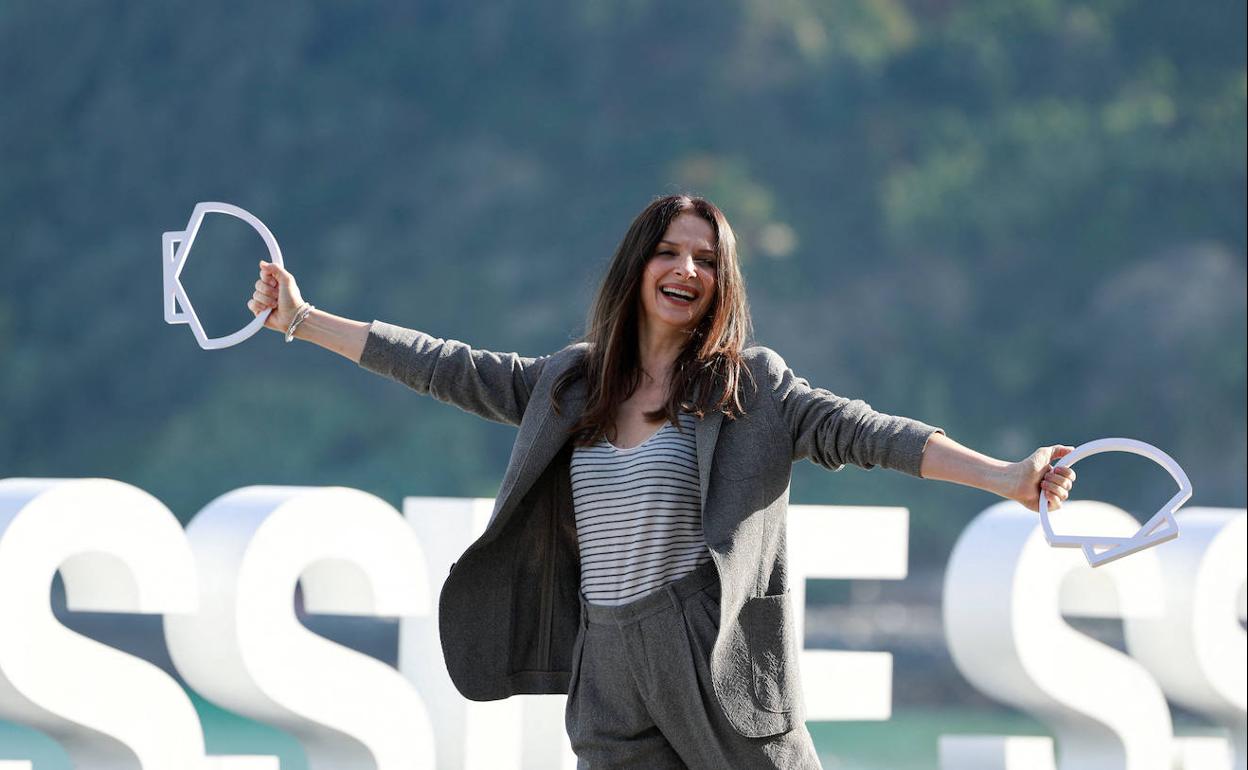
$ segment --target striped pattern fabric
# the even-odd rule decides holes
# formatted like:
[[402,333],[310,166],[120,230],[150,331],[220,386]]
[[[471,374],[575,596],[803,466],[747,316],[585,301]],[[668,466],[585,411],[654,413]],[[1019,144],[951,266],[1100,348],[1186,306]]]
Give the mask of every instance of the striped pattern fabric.
[[710,560],[701,525],[700,494],[693,415],[680,413],[682,434],[669,421],[640,446],[620,450],[602,438],[595,447],[575,447],[571,463],[571,479],[581,567],[581,589],[589,603],[615,606],[631,602],[684,575]]

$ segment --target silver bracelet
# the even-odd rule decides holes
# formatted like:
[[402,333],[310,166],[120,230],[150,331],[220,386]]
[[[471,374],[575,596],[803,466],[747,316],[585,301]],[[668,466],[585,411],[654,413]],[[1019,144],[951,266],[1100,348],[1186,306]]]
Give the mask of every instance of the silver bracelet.
[[285,334],[285,342],[291,342],[296,329],[301,322],[316,308],[308,302],[304,302],[297,311]]

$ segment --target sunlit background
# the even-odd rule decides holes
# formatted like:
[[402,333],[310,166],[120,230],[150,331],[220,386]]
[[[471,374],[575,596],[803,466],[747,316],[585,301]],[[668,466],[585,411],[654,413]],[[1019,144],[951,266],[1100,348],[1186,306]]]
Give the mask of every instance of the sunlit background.
[[[111,477],[142,487],[186,521],[217,495],[247,484],[351,485],[399,505],[404,495],[494,496],[516,432],[414,394],[322,349],[267,331],[228,351],[202,352],[187,328],[162,321],[160,233],[183,228],[196,201],[223,200],[252,211],[274,232],[307,300],[340,316],[388,321],[489,349],[543,355],[578,337],[596,284],[631,218],[657,194],[702,193],[723,208],[738,234],[757,342],[773,348],[814,385],[941,426],[962,444],[1013,461],[1042,445],[1125,435],[1165,449],[1188,471],[1198,506],[1245,506],[1245,4],[1241,1],[811,0],[327,3],[15,3],[0,5],[0,477]],[[911,510],[910,575],[905,581],[826,582],[812,587],[807,646],[890,651],[895,657],[892,721],[811,725],[826,767],[885,770],[933,767],[940,732],[1046,733],[1042,726],[977,694],[954,670],[941,634],[939,588],[957,534],[994,499],[975,490],[854,467],[835,474],[805,462],[794,467],[792,502],[907,506]],[[245,224],[217,215],[207,220],[182,279],[212,337],[243,327],[263,243]],[[1172,493],[1173,481],[1142,457],[1102,456],[1081,463],[1075,497],[1109,501],[1145,519]],[[197,700],[213,753],[283,753],[285,769],[304,766],[295,741]],[[65,623],[168,666],[156,618],[66,613],[59,581],[51,595]],[[309,626],[390,661],[395,658],[393,623],[318,617]],[[0,747],[38,747],[36,770],[68,768],[60,749],[26,729],[0,722]],[[1085,630],[1120,645],[1120,625],[1088,622]]]

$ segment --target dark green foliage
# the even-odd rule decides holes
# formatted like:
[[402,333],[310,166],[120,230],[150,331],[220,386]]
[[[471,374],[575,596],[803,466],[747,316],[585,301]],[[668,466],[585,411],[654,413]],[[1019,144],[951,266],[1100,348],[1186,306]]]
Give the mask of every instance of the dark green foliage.
[[[1245,4],[1119,0],[1088,6],[1048,0],[673,3],[539,2],[527,3],[117,4],[7,3],[0,12],[0,476],[113,476],[157,493],[184,520],[218,494],[249,483],[352,484],[398,503],[404,494],[493,495],[514,434],[404,391],[305,343],[286,345],[272,332],[225,352],[200,352],[187,328],[164,325],[158,297],[160,233],[182,228],[196,200],[224,200],[250,209],[272,228],[308,300],[343,316],[391,321],[486,348],[544,354],[577,335],[597,279],[630,218],[654,195],[683,188],[708,195],[726,210],[740,236],[758,337],[816,385],[940,425],[965,445],[1013,461],[1040,445],[1122,435],[1171,451],[1195,482],[1194,505],[1245,505]],[[941,560],[967,520],[993,500],[979,492],[877,472],[830,474],[810,466],[795,474],[794,501],[906,505],[913,510],[913,560]],[[217,335],[245,325],[259,239],[220,236],[187,269],[199,313]],[[1122,466],[1107,482],[1088,464],[1087,492],[1145,515],[1168,493],[1157,469]]]

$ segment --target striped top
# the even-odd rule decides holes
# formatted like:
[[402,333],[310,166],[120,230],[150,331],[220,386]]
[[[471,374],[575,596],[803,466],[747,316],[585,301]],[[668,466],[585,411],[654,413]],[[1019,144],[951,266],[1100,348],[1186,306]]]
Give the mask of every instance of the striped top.
[[603,438],[595,446],[574,448],[570,471],[581,566],[581,589],[589,603],[613,605],[629,603],[688,573],[710,559],[701,524],[700,491],[693,414],[679,414],[683,434],[669,421],[641,445],[619,450]]

